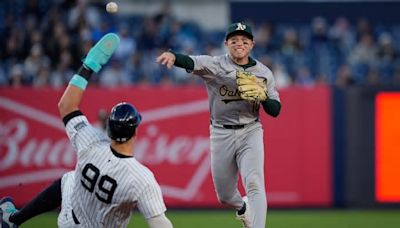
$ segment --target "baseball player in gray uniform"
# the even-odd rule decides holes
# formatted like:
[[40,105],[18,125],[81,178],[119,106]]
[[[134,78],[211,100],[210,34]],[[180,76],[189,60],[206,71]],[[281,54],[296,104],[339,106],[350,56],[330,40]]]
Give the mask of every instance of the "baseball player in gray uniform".
[[[267,207],[264,177],[264,156],[263,129],[259,119],[259,109],[261,105],[266,113],[274,117],[279,115],[281,106],[278,92],[275,87],[273,74],[266,66],[249,56],[254,44],[252,31],[250,26],[244,23],[234,23],[229,26],[224,43],[228,53],[221,56],[209,56],[205,55],[189,56],[169,51],[162,53],[155,61],[170,68],[174,65],[185,69],[189,72],[199,76],[204,80],[208,93],[210,116],[211,169],[214,186],[219,200],[222,204],[235,208],[237,217],[242,223],[244,227],[251,227],[258,228],[265,227]],[[237,79],[238,72],[248,72],[264,83],[261,96],[251,102],[243,98]],[[247,196],[242,198],[237,188],[238,172],[240,172]]]
[[58,217],[58,227],[86,227],[90,228],[111,227],[127,227],[133,210],[136,206],[152,228],[171,228],[172,224],[165,215],[166,208],[163,199],[160,188],[152,172],[133,157],[133,151],[137,128],[141,121],[141,116],[133,105],[126,103],[120,103],[113,107],[108,118],[108,135],[111,139],[90,124],[79,108],[85,88],[93,72],[99,72],[102,67],[109,59],[119,44],[119,38],[116,34],[110,33],[102,38],[89,52],[77,74],[74,75],[59,102],[58,106],[60,114],[66,127],[67,134],[74,148],[77,152],[77,162],[76,169],[66,174],[47,189],[20,211],[16,210],[10,198],[5,198],[0,201],[0,207],[2,215],[2,227],[16,227],[34,215],[33,210],[44,212],[55,207],[57,203],[49,204],[47,197],[55,199],[55,203],[61,201],[61,211]]

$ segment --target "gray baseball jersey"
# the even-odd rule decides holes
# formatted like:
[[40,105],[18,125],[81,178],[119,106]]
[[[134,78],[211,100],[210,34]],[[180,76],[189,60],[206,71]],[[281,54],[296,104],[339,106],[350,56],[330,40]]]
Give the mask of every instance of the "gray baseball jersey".
[[60,227],[74,227],[78,221],[80,227],[126,227],[129,221],[133,209],[137,206],[141,213],[146,219],[163,214],[166,210],[160,188],[152,172],[147,168],[141,164],[133,157],[119,158],[111,151],[109,139],[101,132],[90,124],[85,116],[80,115],[73,118],[67,123],[66,130],[69,138],[75,150],[77,151],[78,159],[75,171],[64,175],[62,179],[62,210],[59,216],[58,222]]
[[[231,125],[246,124],[255,121],[259,115],[259,107],[254,107],[255,105],[247,101],[241,99],[238,90],[236,83],[236,69],[243,69],[232,61],[228,55],[214,56],[201,55],[199,56],[190,56],[194,62],[194,66],[193,73],[200,76],[204,79],[207,89],[210,108],[210,116],[212,123]],[[272,72],[264,65],[255,59],[256,65],[245,69],[246,71],[251,73],[260,78],[266,79],[267,90],[267,94],[270,99],[280,101],[278,93],[275,88],[275,81]]]
[[[228,55],[216,56],[214,57],[202,55],[200,56],[190,56],[194,62],[194,66],[193,73],[203,78],[206,85],[208,94],[211,124],[210,128],[211,162],[211,167],[213,182],[219,201],[238,209],[242,208],[243,204],[240,193],[237,188],[238,174],[238,170],[240,172],[246,191],[249,201],[247,209],[250,210],[251,221],[254,228],[265,228],[267,208],[264,175],[264,154],[263,131],[261,123],[258,121],[260,105],[241,99],[236,82],[236,72],[238,69],[253,73],[257,77],[263,79],[266,84],[268,98],[280,101],[278,92],[275,88],[275,82],[271,71],[264,65],[256,60],[255,64],[245,69],[234,63]],[[230,127],[225,125],[237,125],[234,127]]]

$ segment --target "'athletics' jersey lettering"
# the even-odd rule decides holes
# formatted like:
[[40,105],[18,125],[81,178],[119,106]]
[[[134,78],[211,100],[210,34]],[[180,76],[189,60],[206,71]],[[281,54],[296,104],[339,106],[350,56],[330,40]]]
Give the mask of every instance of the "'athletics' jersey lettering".
[[231,90],[225,85],[224,85],[220,87],[220,95],[224,97],[226,96],[230,97],[234,97],[236,98],[240,97],[239,93],[239,89]]

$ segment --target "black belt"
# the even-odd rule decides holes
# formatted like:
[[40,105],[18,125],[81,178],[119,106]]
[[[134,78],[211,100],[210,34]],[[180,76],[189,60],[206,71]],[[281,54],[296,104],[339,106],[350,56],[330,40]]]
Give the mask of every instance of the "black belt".
[[72,217],[74,221],[74,223],[78,225],[79,223],[80,225],[80,223],[75,214],[73,210],[71,210],[72,214]]
[[247,125],[222,125],[223,128],[230,129],[241,129],[245,127]]
[[229,129],[241,129],[250,124],[252,124],[258,121],[256,120],[254,121],[253,121],[247,124],[237,125],[227,125],[213,124],[211,123],[212,125],[217,126],[224,127],[222,128]]

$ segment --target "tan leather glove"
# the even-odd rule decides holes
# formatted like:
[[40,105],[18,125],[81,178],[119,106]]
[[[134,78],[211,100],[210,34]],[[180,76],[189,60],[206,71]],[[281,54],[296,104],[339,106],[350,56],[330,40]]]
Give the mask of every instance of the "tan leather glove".
[[266,85],[266,79],[257,78],[256,76],[249,72],[248,72],[241,70],[237,70],[236,73],[236,81],[241,98],[248,101],[253,102],[259,103],[266,100],[267,99],[266,90],[267,92]]

